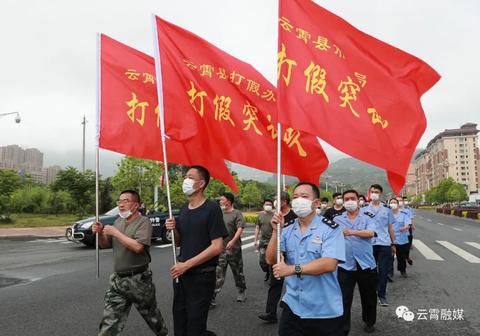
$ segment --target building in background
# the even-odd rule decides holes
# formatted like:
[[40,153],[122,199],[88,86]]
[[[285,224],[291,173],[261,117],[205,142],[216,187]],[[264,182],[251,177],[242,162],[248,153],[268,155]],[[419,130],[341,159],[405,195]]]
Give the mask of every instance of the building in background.
[[17,171],[21,175],[29,174],[33,180],[40,183],[49,184],[55,180],[56,176],[61,169],[59,166],[54,166],[43,169],[43,153],[39,150],[35,148],[30,148],[24,149],[17,145],[10,145],[6,146],[0,146],[0,169],[9,169]]
[[439,184],[444,179],[451,178],[464,186],[468,194],[477,193],[479,188],[479,173],[480,159],[478,143],[478,133],[477,124],[471,123],[466,123],[458,129],[447,129],[437,135],[428,143],[427,148],[416,156],[415,161],[416,195],[424,193],[432,187]]

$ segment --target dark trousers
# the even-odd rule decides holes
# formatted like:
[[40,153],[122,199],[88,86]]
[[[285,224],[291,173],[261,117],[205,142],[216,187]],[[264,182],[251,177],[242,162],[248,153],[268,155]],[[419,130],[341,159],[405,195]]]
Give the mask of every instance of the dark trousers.
[[408,249],[406,254],[406,258],[408,259],[410,258],[409,254],[410,256],[410,250],[412,245],[413,239],[413,235],[410,231],[410,235],[408,237],[408,241],[409,241],[408,245]]
[[283,278],[279,279],[276,279],[273,275],[272,267],[270,265],[270,284],[268,292],[266,307],[266,313],[277,314],[277,307],[281,297],[283,286],[284,280]]
[[378,274],[376,269],[370,269],[362,270],[358,264],[356,271],[348,271],[338,266],[338,271],[337,276],[342,292],[344,315],[343,328],[345,335],[349,334],[351,322],[351,309],[354,293],[355,285],[358,284],[361,300],[362,310],[362,319],[364,323],[372,327],[376,321],[377,297],[377,293],[376,293]]
[[181,276],[178,283],[173,283],[174,289],[173,308],[174,336],[200,336],[204,334],[207,328],[207,321],[210,303],[214,293],[216,278],[215,270],[201,273],[192,273],[188,272]]
[[406,263],[407,253],[409,250],[409,242],[405,244],[396,246],[397,268],[399,272],[405,272],[406,270]]
[[280,319],[278,336],[343,336],[343,317],[341,316],[336,318],[324,319],[302,319],[293,313],[286,303],[282,303],[283,311]]
[[391,251],[391,247],[389,246],[373,245],[373,253],[377,264],[378,274],[378,297],[382,298],[386,298],[387,278],[388,274],[391,264],[392,258]]

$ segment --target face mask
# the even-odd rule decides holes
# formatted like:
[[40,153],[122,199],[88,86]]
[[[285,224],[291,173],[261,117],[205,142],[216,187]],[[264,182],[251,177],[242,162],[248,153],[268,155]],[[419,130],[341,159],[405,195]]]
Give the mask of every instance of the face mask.
[[119,212],[119,216],[124,219],[125,219],[132,215],[132,211],[130,210],[126,210],[128,211]]
[[188,196],[192,195],[196,190],[193,187],[193,186],[195,182],[193,179],[187,178],[185,179],[184,180],[182,186],[182,190],[184,194],[185,194]]
[[392,210],[396,210],[398,208],[398,204],[396,203],[392,203],[391,202],[390,207]]
[[264,205],[263,209],[265,210],[263,211],[270,212],[272,211],[272,206],[270,205]]
[[409,204],[408,200],[407,202],[406,200],[404,203],[405,206],[408,206]]
[[355,212],[357,210],[358,206],[357,202],[353,200],[348,200],[350,201],[345,202],[345,209],[349,212]]
[[380,199],[380,195],[377,193],[371,193],[370,197],[372,201],[378,201]]
[[294,199],[292,202],[292,209],[297,216],[301,218],[305,217],[312,213],[312,201],[308,199],[299,197],[299,198]]
[[403,202],[399,202],[399,207],[403,208],[404,207],[404,203]]
[[335,204],[339,206],[343,205],[343,199],[337,198],[339,199],[335,199]]
[[359,202],[360,207],[361,205],[362,207],[365,203],[365,201],[361,200]]
[[327,208],[327,204],[326,203],[322,203],[321,205],[321,209],[326,209]]
[[224,211],[225,211],[227,207],[224,205],[220,205],[221,210]]

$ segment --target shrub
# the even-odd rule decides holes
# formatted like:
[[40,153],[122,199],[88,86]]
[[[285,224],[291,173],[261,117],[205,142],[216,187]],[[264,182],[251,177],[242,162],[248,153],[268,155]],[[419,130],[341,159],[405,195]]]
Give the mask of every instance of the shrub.
[[257,219],[258,215],[254,214],[248,214],[243,217],[245,217],[245,221],[248,223],[255,223]]

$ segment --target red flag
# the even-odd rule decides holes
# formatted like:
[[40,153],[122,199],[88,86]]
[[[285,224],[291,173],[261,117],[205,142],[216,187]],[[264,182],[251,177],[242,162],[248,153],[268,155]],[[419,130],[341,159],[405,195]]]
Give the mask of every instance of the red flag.
[[[275,123],[277,118],[276,88],[250,65],[235,58],[206,41],[190,32],[156,17],[158,39],[162,74],[166,133],[180,142],[197,135],[214,150],[203,153],[210,158],[219,157],[248,166],[267,171],[276,172],[276,144],[277,132]],[[318,184],[320,175],[328,165],[328,161],[316,137],[304,133],[287,126],[282,131],[282,173]]]
[[391,187],[397,194],[404,184],[408,166],[416,146],[426,127],[426,120],[419,98],[439,80],[440,76],[427,64],[413,56],[361,32],[339,17],[308,0],[280,0],[278,55],[279,118],[281,122],[318,136],[340,150],[356,158],[386,169]]
[[[100,80],[99,142],[99,147],[139,158],[163,161],[163,156],[159,126],[158,103],[154,63],[153,58],[102,34],[101,39]],[[203,148],[193,137],[191,140],[181,143],[167,139],[167,157],[170,162],[187,165],[202,165],[210,170],[211,175],[229,185],[232,190],[238,190],[235,182],[223,160],[213,158],[208,160],[201,152]]]

